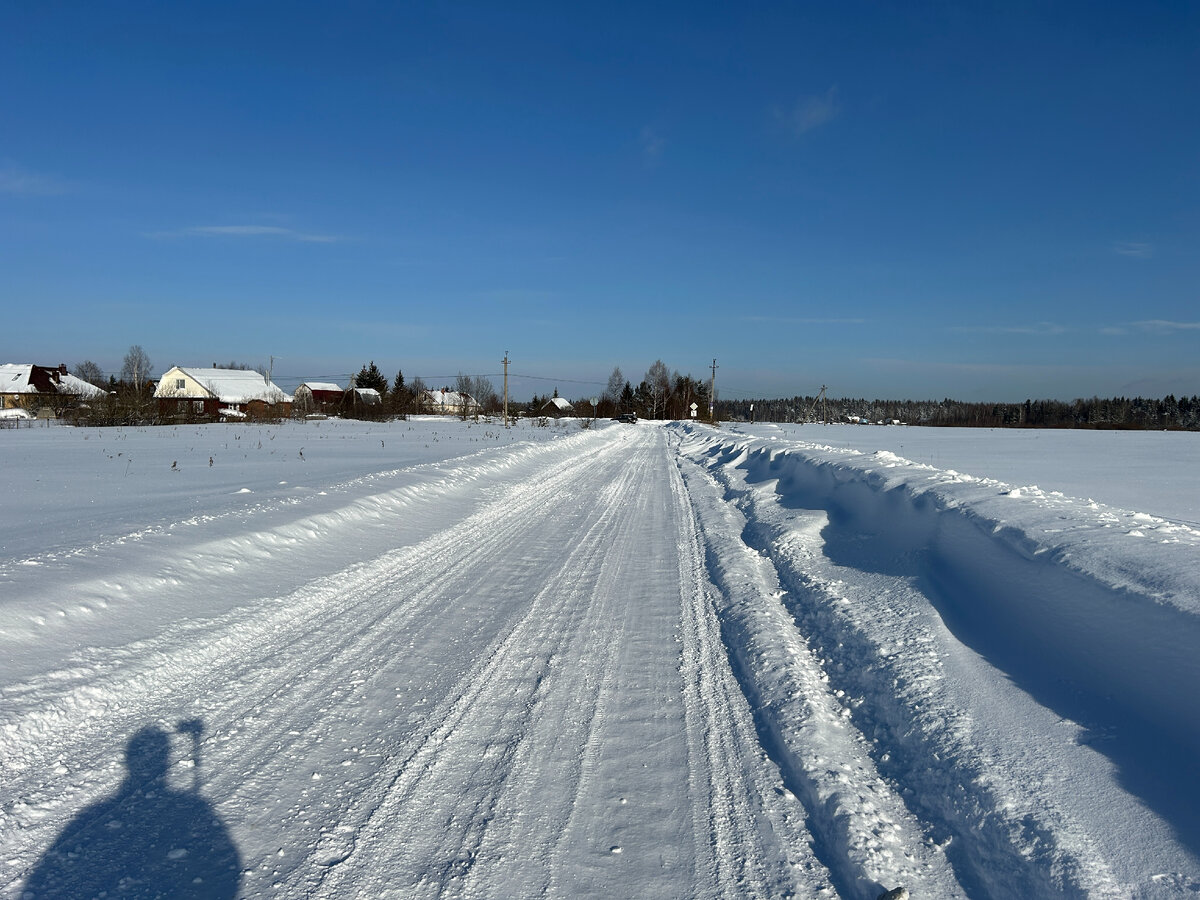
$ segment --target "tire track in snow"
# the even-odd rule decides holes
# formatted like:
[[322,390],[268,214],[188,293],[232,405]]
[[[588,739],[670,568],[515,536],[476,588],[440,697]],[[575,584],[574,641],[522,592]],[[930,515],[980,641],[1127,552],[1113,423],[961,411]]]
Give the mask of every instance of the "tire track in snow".
[[[6,764],[6,791],[20,799],[4,815],[6,846],[23,845],[27,852],[49,843],[48,829],[58,829],[56,809],[77,807],[97,798],[120,772],[110,745],[113,735],[130,734],[151,719],[170,725],[176,716],[202,710],[210,726],[203,750],[218,761],[214,773],[226,762],[236,777],[216,774],[216,781],[237,783],[241,775],[261,780],[265,773],[238,767],[237,759],[263,763],[302,742],[305,732],[292,726],[303,722],[311,729],[327,712],[324,701],[341,680],[340,674],[365,660],[378,659],[379,636],[416,619],[441,597],[438,580],[472,562],[482,568],[529,519],[544,515],[556,505],[556,488],[611,447],[559,448],[560,468],[532,488],[522,483],[446,533],[316,582],[288,596],[264,599],[256,611],[241,609],[213,622],[182,622],[161,637],[114,650],[99,664],[64,674],[65,689],[55,690],[59,672],[19,691],[40,697],[39,708],[3,721],[0,730]],[[84,779],[64,791],[54,765],[64,758]],[[275,704],[263,733],[239,735],[244,721],[259,721],[270,702]],[[404,603],[403,584],[426,577],[425,590]],[[364,615],[346,640],[330,640],[356,612]],[[247,707],[246,696],[263,696],[263,702]],[[4,735],[21,736],[20,745]]]
[[[695,514],[676,460],[670,471],[672,497],[681,526],[678,551],[683,612],[682,666],[690,758],[703,763],[689,767],[697,795],[709,797],[707,804],[696,804],[696,834],[708,836],[709,882],[715,886],[714,896],[733,898],[746,897],[791,896],[802,888],[806,896],[817,898],[835,895],[829,873],[808,848],[809,837],[800,818],[788,809],[795,802],[782,785],[779,771],[767,765],[755,733],[752,712],[735,679],[722,639],[706,570]],[[769,779],[777,782],[775,789],[784,803],[770,803],[755,795]],[[757,764],[757,778],[750,780],[746,769]],[[746,823],[759,819],[760,829],[746,829]]]
[[[597,736],[606,718],[605,696],[611,689],[622,630],[615,627],[620,609],[610,587],[636,523],[630,498],[636,496],[644,467],[639,463],[624,462],[614,478],[598,490],[597,517],[578,544],[592,551],[566,565],[559,576],[571,574],[572,590],[588,590],[587,602],[551,659],[548,681],[517,748],[493,817],[478,849],[478,860],[462,886],[462,896],[532,896],[558,893],[554,881],[555,869],[567,854],[563,843],[596,763]],[[553,778],[555,790],[546,790],[547,775]]]
[[[371,811],[355,829],[354,852],[316,886],[319,896],[439,896],[446,892],[460,893],[496,814],[499,799],[542,702],[561,665],[555,663],[592,597],[579,583],[586,582],[604,556],[604,544],[594,538],[608,526],[602,516],[574,546],[516,624],[485,656],[484,664],[461,680],[447,701],[431,714],[412,754],[402,762],[382,797],[365,800]],[[362,859],[387,858],[390,862],[385,881],[361,880],[372,875]],[[441,823],[440,831],[423,827],[430,819]]]
[[[635,458],[592,469],[567,495],[586,499],[606,480],[596,502],[587,499],[577,528],[560,535],[572,548],[539,592],[527,613],[479,671],[464,679],[429,720],[423,741],[362,824],[345,826],[356,834],[353,852],[312,891],[316,896],[612,896],[616,894],[694,897],[783,896],[827,881],[805,856],[802,824],[764,806],[780,801],[778,774],[761,760],[750,714],[724,658],[708,599],[699,583],[703,564],[678,474],[664,456],[662,433],[652,430],[633,445]],[[636,761],[649,747],[616,747],[633,727],[674,744],[680,777],[667,804],[629,788],[646,777]],[[646,554],[669,561],[654,589],[631,595]],[[622,820],[632,834],[668,837],[622,847]],[[661,652],[673,633],[684,644],[681,657]],[[793,855],[808,862],[791,869],[787,844],[794,840]],[[373,874],[367,860],[388,860]],[[524,553],[523,539],[511,549]]]
[[898,794],[879,774],[868,752],[868,742],[855,730],[838,698],[831,691],[826,673],[780,603],[779,577],[770,560],[744,544],[740,536],[746,525],[745,518],[728,504],[712,474],[680,459],[705,539],[709,572],[724,596],[720,611],[723,632],[746,693],[757,712],[766,747],[783,772],[789,787],[804,807],[815,854],[828,869],[840,897],[872,896],[902,884],[916,896],[965,897],[939,848],[932,846]]
[[[1087,831],[1087,823],[1074,820],[1060,798],[1065,777],[1085,786],[1063,761],[1037,759],[1027,748],[1037,745],[1036,732],[1062,735],[1060,753],[1086,756],[1086,749],[1074,748],[1073,726],[1028,701],[998,673],[979,671],[986,667],[953,638],[899,557],[866,572],[831,562],[825,549],[829,523],[825,512],[787,506],[780,501],[792,489],[768,476],[787,468],[764,450],[746,460],[746,447],[727,443],[709,448],[705,474],[728,508],[737,507],[747,556],[769,559],[771,571],[787,591],[778,591],[791,630],[802,638],[848,723],[853,723],[874,769],[896,789],[923,832],[943,847],[960,883],[973,895],[1017,898],[1071,896],[1114,897],[1130,896]],[[868,553],[873,535],[839,534],[833,540],[862,541],[861,554]],[[878,554],[898,553],[894,545],[881,539]],[[767,716],[787,722],[789,715],[770,709]],[[742,471],[758,472],[749,481]],[[738,552],[732,543],[727,558]]]
[[[1025,766],[1028,785],[1007,785],[999,774],[1012,769],[995,758],[996,749],[980,746],[973,715],[946,696],[946,662],[959,644],[947,631],[926,596],[902,577],[829,566],[821,550],[825,514],[811,514],[808,527],[771,523],[755,490],[744,495],[751,514],[745,537],[753,548],[771,559],[787,591],[784,604],[818,656],[849,717],[869,740],[867,748],[880,771],[903,790],[907,805],[943,847],[964,885],[987,896],[1020,898],[1069,896],[1120,897],[1127,895],[1084,829],[1038,791],[1037,782],[1056,780],[1037,766]],[[996,677],[1001,686],[978,710],[995,722],[1009,721],[1010,735],[1021,731],[1021,711],[1013,712],[1003,678]],[[1063,722],[1064,739],[1072,727]]]
[[[555,555],[564,541],[571,549],[536,595],[528,613],[492,657],[486,669],[470,680],[455,702],[429,718],[436,725],[417,757],[406,764],[356,847],[356,855],[405,860],[401,884],[393,868],[386,883],[361,883],[362,866],[348,859],[346,876],[336,871],[321,885],[320,896],[339,896],[352,884],[357,895],[484,896],[578,895],[578,884],[567,890],[555,885],[555,873],[572,867],[580,850],[567,839],[582,818],[576,799],[599,764],[597,734],[604,724],[616,661],[627,630],[617,625],[630,601],[615,592],[629,550],[640,537],[640,498],[655,447],[643,446],[638,460],[607,460],[608,471],[594,466],[564,493],[580,502],[585,511],[576,528],[558,533],[537,552]],[[444,825],[438,833],[421,824],[431,815]],[[611,865],[631,862],[631,857],[610,856]],[[552,571],[541,562],[538,573]]]
[[[243,852],[245,895],[324,896],[403,894],[394,843],[421,831],[424,851],[405,871],[418,872],[414,894],[496,897],[532,869],[544,895],[771,896],[828,894],[828,877],[806,848],[809,837],[755,739],[750,715],[720,643],[690,509],[657,427],[613,435],[593,434],[535,455],[546,467],[535,476],[494,493],[473,514],[413,544],[209,619],[176,623],[154,638],[88,656],[78,667],[20,687],[46,704],[3,719],[20,735],[38,734],[38,746],[17,746],[0,728],[0,751],[16,750],[22,763],[11,791],[34,805],[3,812],[5,848],[31,862],[73,810],[104,793],[120,774],[111,742],[146,724],[199,715],[206,723],[201,776]],[[71,761],[70,788],[50,773],[58,755]]]

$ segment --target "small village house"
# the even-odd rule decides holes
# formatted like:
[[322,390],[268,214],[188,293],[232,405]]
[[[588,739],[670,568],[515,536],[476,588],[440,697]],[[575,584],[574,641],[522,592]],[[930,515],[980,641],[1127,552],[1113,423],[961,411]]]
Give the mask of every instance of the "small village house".
[[424,390],[418,399],[421,412],[444,415],[474,416],[482,412],[482,407],[471,395],[447,389],[440,390]]
[[343,399],[345,391],[337,383],[305,382],[297,387],[294,396],[294,408],[297,413],[308,415],[316,413],[327,414],[336,413]]
[[174,366],[162,375],[154,394],[162,415],[191,416],[216,419],[265,418],[287,417],[291,414],[293,398],[256,371],[214,367],[206,368]]
[[352,387],[344,393],[341,401],[340,410],[345,415],[355,417],[368,416],[376,419],[383,410],[383,399],[379,391],[373,388],[364,388]]
[[106,391],[69,373],[65,364],[54,367],[25,364],[0,364],[0,410],[22,409],[46,417],[55,417],[87,400],[105,396]]
[[574,406],[564,398],[560,397],[552,397],[543,405],[539,411],[540,416],[551,418],[556,418],[569,417],[574,415]]

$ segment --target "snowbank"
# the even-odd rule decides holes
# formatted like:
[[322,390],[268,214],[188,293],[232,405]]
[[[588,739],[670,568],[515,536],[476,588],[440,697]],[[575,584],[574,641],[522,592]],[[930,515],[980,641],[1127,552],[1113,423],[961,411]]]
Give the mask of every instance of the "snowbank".
[[743,547],[769,560],[773,575],[757,582],[758,599],[745,596],[737,548],[717,546],[735,529],[711,525],[712,569],[725,597],[724,620],[766,727],[777,735],[781,766],[803,784],[821,784],[821,763],[797,763],[792,745],[798,722],[812,723],[813,691],[779,689],[802,668],[796,660],[813,651],[873,762],[858,783],[865,793],[877,771],[902,790],[908,807],[946,851],[961,884],[994,895],[1024,896],[1161,894],[1179,881],[1152,867],[1195,872],[1195,853],[1200,846],[1200,792],[1191,773],[1200,740],[1200,530],[1154,516],[912,462],[889,451],[865,452],[807,442],[731,435],[685,426],[683,447],[740,520]]

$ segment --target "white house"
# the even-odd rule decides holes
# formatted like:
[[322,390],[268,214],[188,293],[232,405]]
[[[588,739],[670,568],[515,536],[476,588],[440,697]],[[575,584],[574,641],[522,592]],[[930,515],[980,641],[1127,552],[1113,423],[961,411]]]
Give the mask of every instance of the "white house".
[[161,376],[154,395],[159,401],[162,414],[185,413],[210,417],[279,416],[290,415],[293,398],[257,371],[219,368],[199,368],[174,366]]
[[436,414],[455,415],[478,415],[483,407],[469,394],[453,391],[448,390],[425,390],[420,397],[420,407],[422,411]]

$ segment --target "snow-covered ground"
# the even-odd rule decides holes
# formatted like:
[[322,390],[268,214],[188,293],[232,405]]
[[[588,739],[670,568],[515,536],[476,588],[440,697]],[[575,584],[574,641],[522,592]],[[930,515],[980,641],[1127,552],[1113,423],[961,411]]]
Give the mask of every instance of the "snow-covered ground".
[[872,897],[902,884],[916,897],[1176,897],[1200,893],[1200,527],[1200,435],[1010,432],[759,425],[714,429],[658,424],[536,427],[417,419],[390,424],[323,422],[105,430],[46,427],[0,430],[0,896],[493,897]]
[[1190,432],[989,429],[829,425],[729,425],[733,430],[766,438],[801,441],[871,453],[884,449],[914,462],[986,476],[1018,485],[1031,485],[1075,497],[1092,498],[1107,505],[1146,512],[1200,526],[1200,435]]

